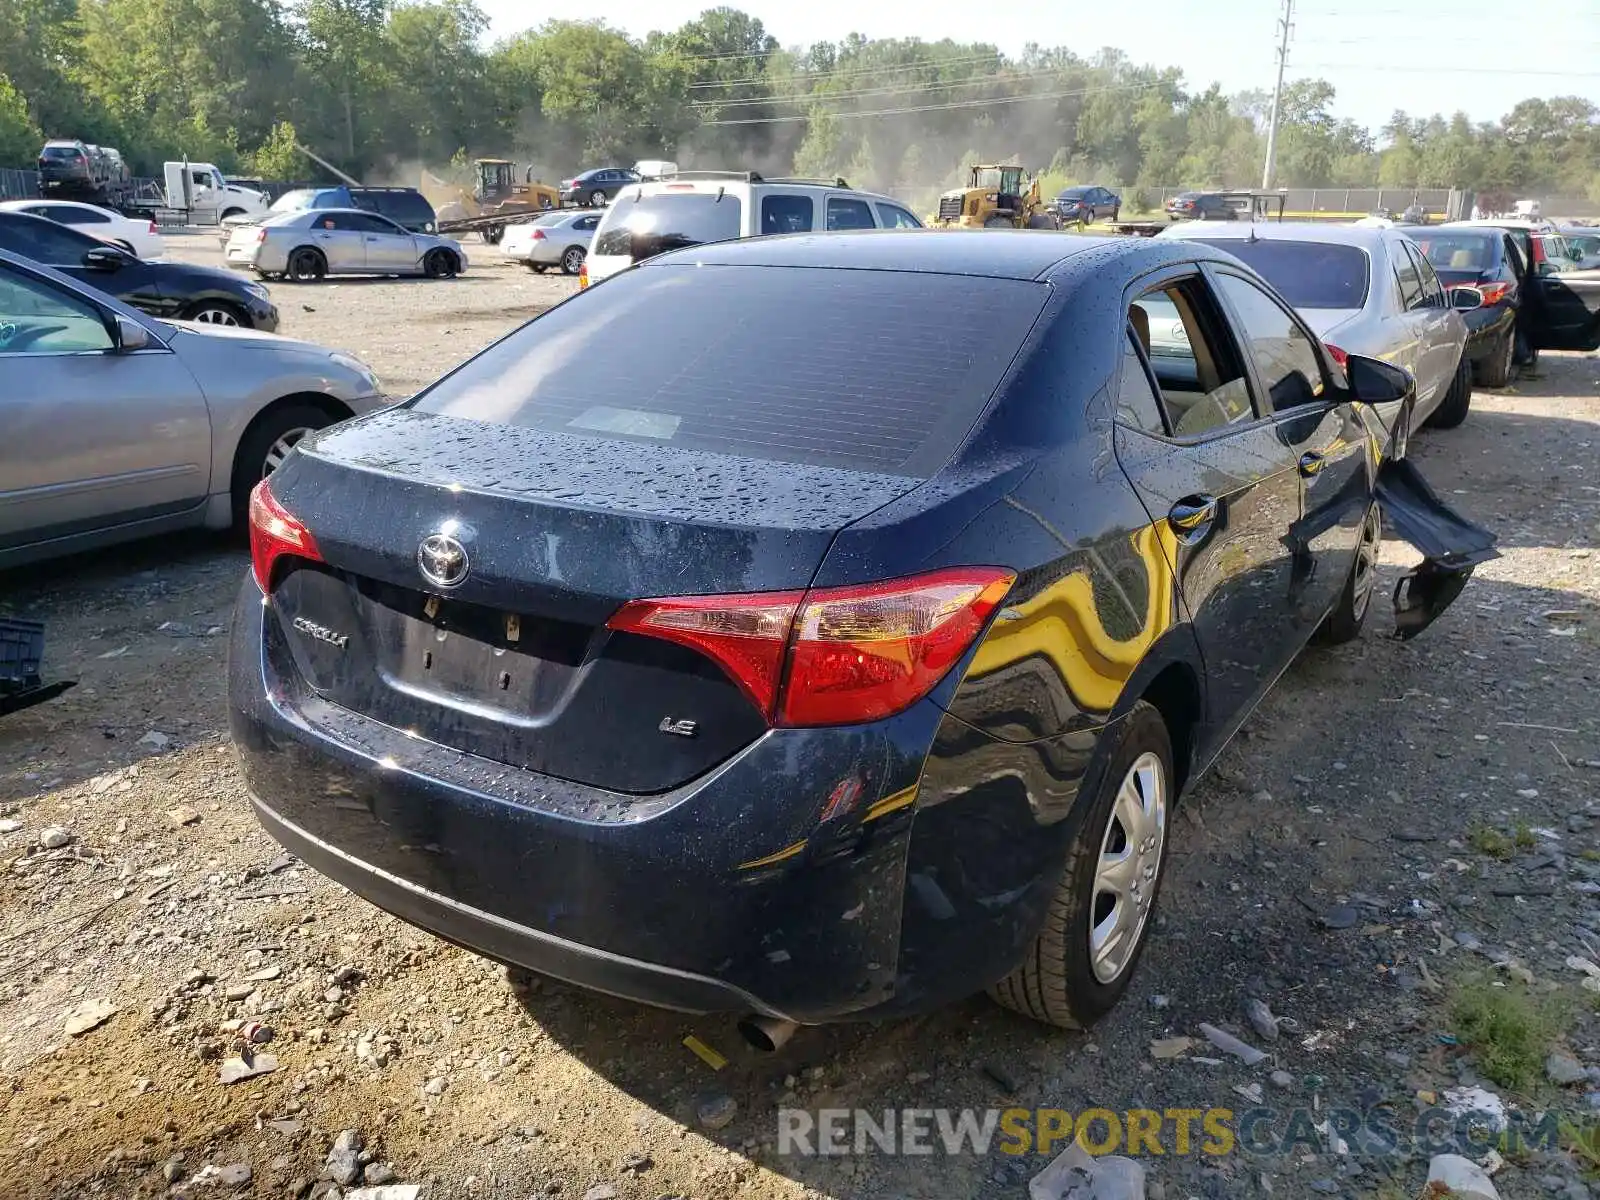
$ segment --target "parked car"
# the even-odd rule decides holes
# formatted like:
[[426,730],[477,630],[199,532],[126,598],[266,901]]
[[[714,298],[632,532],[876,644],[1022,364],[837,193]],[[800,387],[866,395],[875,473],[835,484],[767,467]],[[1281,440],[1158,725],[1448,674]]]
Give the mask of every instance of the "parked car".
[[597,207],[607,204],[625,187],[642,182],[644,177],[634,169],[613,167],[587,170],[570,179],[561,181],[559,185],[560,202],[565,205],[581,205]]
[[1339,358],[1351,353],[1391,362],[1409,371],[1416,379],[1414,406],[1404,417],[1398,404],[1380,410],[1385,424],[1403,447],[1409,433],[1427,424],[1453,429],[1466,418],[1472,396],[1465,321],[1453,308],[1431,264],[1412,241],[1394,229],[1313,223],[1257,223],[1216,228],[1185,224],[1169,226],[1157,236],[1162,239],[1206,242],[1239,258],[1264,277],[1297,308],[1305,321]]
[[1583,271],[1551,259],[1547,253],[1547,236],[1557,232],[1549,222],[1506,219],[1481,219],[1474,221],[1449,223],[1441,228],[1499,228],[1509,233],[1525,267],[1523,300],[1530,317],[1524,329],[1531,342],[1529,359],[1530,363],[1540,349],[1593,351],[1600,348],[1600,272]]
[[99,206],[81,202],[56,200],[14,200],[0,202],[0,211],[20,212],[44,218],[76,228],[102,241],[118,246],[143,259],[159,258],[164,252],[164,243],[155,220],[135,219]]
[[269,216],[315,210],[355,209],[376,213],[412,233],[429,235],[437,233],[437,216],[431,204],[416,188],[376,186],[339,186],[333,187],[292,189],[271,203],[264,213],[241,214],[219,222],[224,246],[229,242],[235,229],[258,226]]
[[1468,330],[1467,354],[1477,383],[1489,387],[1504,387],[1509,382],[1513,366],[1530,363],[1537,352],[1531,350],[1526,328],[1534,314],[1522,311],[1524,269],[1519,252],[1506,231],[1492,228],[1412,227],[1399,230],[1413,239],[1434,268],[1442,285],[1453,298],[1458,289],[1469,289],[1477,298],[1476,306],[1453,305],[1461,314]]
[[[1492,536],[1450,514],[1403,459],[1379,462],[1381,429],[1368,404],[1399,404],[1412,385],[1405,371],[1351,354],[1342,373],[1286,301],[1237,259],[1199,243],[972,231],[735,239],[657,258],[545,312],[397,408],[306,438],[252,498],[252,561],[231,622],[230,720],[255,814],[301,860],[405,919],[503,961],[648,1004],[752,1014],[748,1037],[772,1047],[801,1024],[925,1011],[988,986],[1002,1003],[1062,1026],[1094,1021],[1128,989],[1161,883],[1176,802],[1311,637],[1356,638],[1374,595],[1380,496],[1392,527],[1433,547],[1400,602],[1407,634],[1439,615],[1473,563],[1494,555]],[[1181,308],[1199,356],[1157,365],[1145,356],[1136,313],[1155,296]],[[693,346],[664,372],[659,348]]]
[[502,256],[508,261],[521,262],[538,273],[557,265],[566,275],[577,275],[583,266],[592,239],[601,219],[601,214],[593,211],[564,209],[539,216],[529,221],[509,225],[500,246]]
[[28,213],[0,211],[0,248],[56,269],[76,280],[156,317],[227,326],[241,326],[270,332],[278,328],[279,314],[266,287],[224,270],[172,261],[147,261],[73,228]]
[[1577,257],[1575,261],[1581,269],[1600,269],[1600,231],[1592,227],[1567,225],[1561,227],[1560,231]]
[[258,226],[236,229],[232,234],[224,252],[228,265],[246,268],[267,279],[282,278],[295,282],[308,282],[339,274],[422,275],[432,278],[449,278],[467,270],[467,254],[458,242],[441,236],[412,233],[376,213],[352,209],[334,210],[317,209],[273,215]]
[[244,520],[250,491],[305,434],[388,403],[370,369],[349,355],[302,342],[242,329],[159,321],[67,275],[0,249],[0,407],[0,568],[189,527],[223,528]]
[[1103,218],[1116,222],[1120,212],[1120,197],[1108,189],[1097,186],[1070,187],[1057,195],[1054,206],[1059,219],[1064,223],[1088,224]]
[[1238,199],[1228,193],[1190,191],[1180,193],[1168,200],[1164,207],[1166,214],[1170,220],[1234,221],[1249,218],[1248,207],[1242,210]]
[[607,209],[595,234],[579,283],[587,286],[666,250],[720,241],[764,235],[883,228],[922,228],[922,222],[898,201],[888,196],[852,189],[845,183],[781,178],[769,179],[750,172],[694,172],[692,176],[629,188]]

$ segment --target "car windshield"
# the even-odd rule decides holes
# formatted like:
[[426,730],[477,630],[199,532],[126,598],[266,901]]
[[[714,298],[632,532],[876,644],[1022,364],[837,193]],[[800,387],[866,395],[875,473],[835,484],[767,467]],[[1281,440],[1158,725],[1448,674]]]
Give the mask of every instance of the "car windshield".
[[[660,266],[624,273],[552,309],[473,359],[411,402],[418,410],[465,419],[753,458],[926,477],[938,469],[970,430],[1042,308],[1047,290],[1033,282],[920,273],[727,266]],[[605,461],[597,451],[591,470]]]
[[1294,307],[1304,309],[1358,309],[1364,306],[1368,292],[1369,264],[1366,252],[1355,246],[1319,242],[1270,239],[1248,240],[1242,238],[1208,240],[1207,244],[1226,251],[1245,262],[1268,281]]
[[59,146],[46,146],[42,153],[42,157],[49,158],[58,158],[65,159],[78,157],[80,152],[74,147],[61,145]]
[[312,199],[316,193],[310,189],[297,189],[286,192],[270,205],[269,211],[275,213],[286,213],[300,211],[309,207]]
[[725,193],[699,192],[668,192],[636,199],[622,198],[607,209],[592,250],[595,255],[628,256],[637,261],[674,249],[739,238],[741,230],[741,201]]
[[1446,233],[1427,233],[1413,236],[1413,240],[1418,244],[1434,267],[1441,270],[1466,270],[1481,271],[1492,267],[1494,237],[1481,235]]

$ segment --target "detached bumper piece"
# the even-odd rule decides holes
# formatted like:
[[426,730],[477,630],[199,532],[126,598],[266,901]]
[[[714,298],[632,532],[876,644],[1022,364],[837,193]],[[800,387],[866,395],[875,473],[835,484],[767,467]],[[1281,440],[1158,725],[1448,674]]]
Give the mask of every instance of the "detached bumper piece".
[[44,646],[44,625],[39,622],[0,617],[0,717],[55,698],[74,686],[76,681],[44,682],[40,673]]
[[1388,459],[1380,468],[1374,490],[1386,523],[1394,533],[1424,554],[1424,561],[1397,583],[1393,596],[1397,639],[1410,640],[1431,624],[1462,592],[1476,565],[1499,557],[1495,534],[1457,513],[1434,492],[1409,459]]

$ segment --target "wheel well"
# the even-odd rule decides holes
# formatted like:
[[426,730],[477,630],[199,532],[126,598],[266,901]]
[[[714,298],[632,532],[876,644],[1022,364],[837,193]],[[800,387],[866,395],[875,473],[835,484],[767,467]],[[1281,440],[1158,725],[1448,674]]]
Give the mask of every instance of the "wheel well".
[[1172,663],[1161,670],[1145,689],[1141,698],[1156,707],[1166,725],[1172,746],[1177,791],[1181,792],[1191,774],[1195,749],[1195,739],[1201,713],[1201,698],[1196,677],[1189,667],[1181,663]]
[[340,401],[323,393],[308,392],[285,395],[265,406],[250,422],[242,432],[236,445],[234,469],[238,466],[237,460],[240,450],[248,440],[251,434],[270,417],[283,409],[299,405],[306,405],[319,409],[335,423],[349,419],[354,415],[353,411]]
[[225,210],[221,215],[220,219],[224,220],[233,216],[242,215],[244,210],[237,207],[232,207]]
[[285,260],[286,263],[293,260],[294,256],[302,252],[308,251],[314,254],[319,258],[326,262],[326,257],[318,247],[305,244],[300,244],[290,251]]

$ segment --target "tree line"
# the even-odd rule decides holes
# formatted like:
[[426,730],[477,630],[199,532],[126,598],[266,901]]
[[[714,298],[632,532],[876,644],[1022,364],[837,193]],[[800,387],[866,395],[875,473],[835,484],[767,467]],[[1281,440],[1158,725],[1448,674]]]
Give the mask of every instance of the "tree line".
[[[320,174],[294,147],[297,141],[368,182],[414,183],[416,171],[483,156],[512,158],[548,181],[593,166],[669,157],[682,165],[845,177],[919,202],[960,179],[968,162],[1005,160],[1048,171],[1050,184],[1093,181],[1131,189],[1169,185],[1245,187],[1260,183],[1270,96],[1192,88],[1179,68],[1137,64],[1115,49],[1089,54],[1031,45],[1015,56],[983,43],[849,37],[802,48],[783,48],[759,20],[732,8],[713,8],[678,29],[635,38],[597,22],[557,21],[487,44],[487,18],[472,0],[0,0],[0,166],[29,166],[47,135],[117,146],[140,175],[179,155],[266,178],[295,179]],[[1276,183],[1297,187],[1464,187],[1489,192],[1600,196],[1600,109],[1583,98],[1524,99],[1497,122],[1397,113],[1378,131],[1332,116],[1335,88],[1322,79],[1304,79],[1285,86]]]

